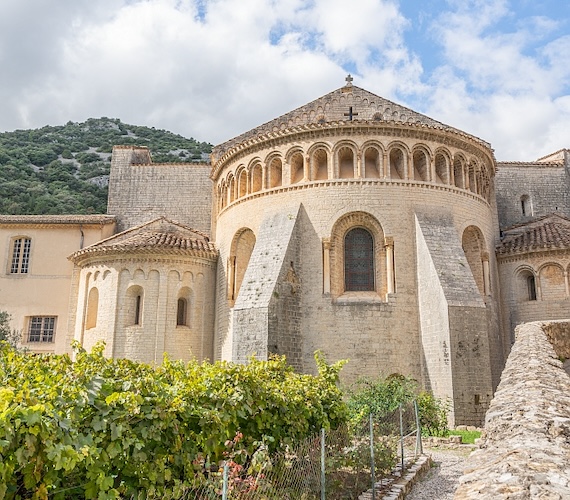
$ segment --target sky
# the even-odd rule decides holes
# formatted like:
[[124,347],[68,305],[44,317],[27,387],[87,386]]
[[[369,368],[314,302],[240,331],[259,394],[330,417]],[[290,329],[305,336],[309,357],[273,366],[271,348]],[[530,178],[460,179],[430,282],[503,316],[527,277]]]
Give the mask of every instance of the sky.
[[531,161],[570,145],[570,2],[563,0],[108,0],[0,0],[0,132],[77,122],[105,116],[131,124],[164,129],[216,145],[343,86],[348,73],[353,76],[355,85],[490,142],[499,161]]

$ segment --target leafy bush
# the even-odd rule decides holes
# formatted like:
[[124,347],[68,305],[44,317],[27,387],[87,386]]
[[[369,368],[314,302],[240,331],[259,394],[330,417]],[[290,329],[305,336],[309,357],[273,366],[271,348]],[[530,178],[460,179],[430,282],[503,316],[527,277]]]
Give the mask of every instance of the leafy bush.
[[243,457],[253,457],[260,447],[269,452],[324,428],[334,427],[345,421],[346,413],[341,393],[336,384],[341,364],[328,366],[320,355],[316,356],[319,374],[315,376],[296,374],[281,356],[265,362],[252,359],[248,365],[173,362],[167,359],[157,367],[122,359],[108,359],[103,356],[103,345],[98,345],[90,354],[78,348],[75,363],[67,356],[30,356],[18,352],[0,343],[0,499],[33,496],[38,499],[91,498],[107,499],[133,496],[178,498],[206,477],[213,466],[228,455],[228,441],[234,457],[243,449]]
[[439,436],[447,433],[447,419],[448,407],[447,403],[434,397],[431,393],[420,390],[416,380],[397,374],[393,374],[385,378],[381,377],[373,380],[361,377],[347,392],[348,396],[347,404],[351,421],[359,421],[365,416],[370,414],[382,416],[394,411],[402,404],[409,403],[415,399],[417,401],[421,427],[424,434]]

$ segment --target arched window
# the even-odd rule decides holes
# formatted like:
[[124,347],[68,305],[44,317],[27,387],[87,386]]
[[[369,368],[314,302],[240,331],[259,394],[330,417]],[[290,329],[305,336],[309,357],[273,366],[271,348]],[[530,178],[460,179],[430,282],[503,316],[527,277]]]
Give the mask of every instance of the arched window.
[[344,245],[344,259],[345,291],[374,291],[374,243],[372,235],[365,229],[361,228],[354,228],[346,233]]
[[182,298],[179,298],[177,302],[177,326],[186,326],[187,324],[187,303],[186,299]]
[[12,249],[12,256],[10,269],[10,273],[15,274],[27,274],[29,269],[29,265],[31,245],[31,238],[20,237],[13,240]]
[[126,295],[126,306],[124,319],[125,321],[125,326],[142,326],[143,304],[144,291],[139,285],[133,285],[128,288]]
[[528,291],[528,299],[529,301],[533,301],[537,300],[536,287],[535,279],[534,275],[528,275],[526,279]]
[[134,320],[133,324],[136,325],[140,325],[141,323],[141,315],[142,299],[142,295],[136,295],[135,300],[135,305]]
[[523,195],[520,200],[521,204],[521,209],[523,217],[524,216],[531,216],[533,215],[532,211],[532,207],[530,197],[527,195]]

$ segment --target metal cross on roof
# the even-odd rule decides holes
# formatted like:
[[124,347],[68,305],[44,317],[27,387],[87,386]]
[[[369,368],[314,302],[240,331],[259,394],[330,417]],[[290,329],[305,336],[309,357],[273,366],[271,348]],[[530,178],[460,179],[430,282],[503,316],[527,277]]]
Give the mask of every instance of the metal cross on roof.
[[349,117],[349,121],[352,121],[354,116],[358,116],[358,114],[357,112],[353,112],[353,107],[351,106],[349,107],[349,111],[348,113],[344,113],[344,117],[345,116]]
[[346,80],[347,83],[346,86],[351,86],[352,84],[353,78],[350,73],[349,75],[348,73],[348,75],[345,80]]

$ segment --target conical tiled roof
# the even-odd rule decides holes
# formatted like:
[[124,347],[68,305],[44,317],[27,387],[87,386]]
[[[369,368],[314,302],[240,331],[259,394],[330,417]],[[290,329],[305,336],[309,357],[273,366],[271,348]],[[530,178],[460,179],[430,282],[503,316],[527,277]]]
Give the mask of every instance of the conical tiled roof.
[[222,156],[233,147],[243,142],[256,137],[273,132],[277,132],[288,128],[313,124],[325,124],[335,122],[387,122],[405,124],[411,124],[452,131],[471,138],[489,147],[489,144],[475,137],[437,121],[403,106],[376,95],[350,83],[317,99],[215,147],[212,156],[214,161]]
[[165,218],[161,217],[149,222],[127,230],[76,252],[69,257],[73,262],[77,263],[87,257],[109,254],[132,253],[158,253],[194,255],[210,258],[216,258],[217,252],[214,244],[210,242],[206,234]]
[[562,249],[570,251],[570,220],[557,214],[552,214],[528,223],[511,227],[505,231],[506,235],[497,249],[497,254],[502,255],[533,252],[544,250],[557,250]]

